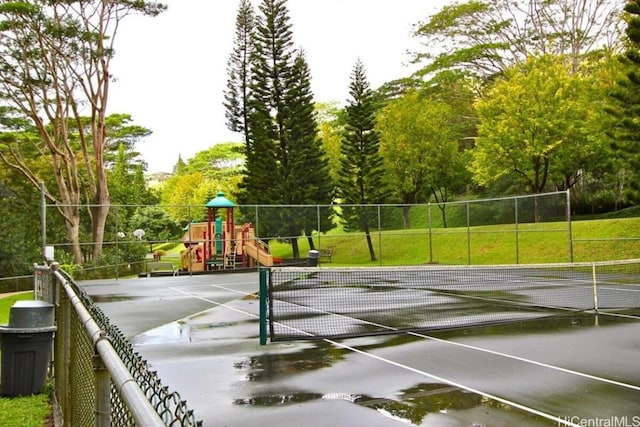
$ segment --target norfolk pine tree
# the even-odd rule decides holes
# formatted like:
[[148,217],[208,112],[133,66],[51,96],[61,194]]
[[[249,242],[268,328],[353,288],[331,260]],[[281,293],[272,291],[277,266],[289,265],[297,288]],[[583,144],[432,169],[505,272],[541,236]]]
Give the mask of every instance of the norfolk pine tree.
[[[301,231],[304,231],[311,249],[315,248],[312,236],[314,230],[325,232],[334,227],[331,218],[333,210],[329,206],[333,199],[333,186],[329,171],[328,160],[318,133],[318,126],[314,109],[313,96],[310,85],[310,71],[303,52],[299,51],[295,58],[287,93],[287,104],[290,115],[286,123],[289,145],[289,171],[283,171],[296,179],[283,179],[284,189],[284,204],[313,205],[321,204],[326,206],[320,208],[320,224],[318,224],[318,210],[314,208],[300,208],[295,221],[282,217],[284,225],[290,229],[284,235],[295,235]],[[295,238],[292,242],[294,254],[299,254]]]
[[236,19],[236,26],[233,50],[228,61],[227,68],[228,77],[226,90],[224,92],[224,103],[227,128],[234,132],[241,132],[247,145],[249,140],[247,125],[249,112],[248,110],[250,94],[251,72],[251,58],[253,47],[253,41],[255,25],[255,15],[250,0],[241,0]]
[[[281,197],[277,184],[278,179],[277,175],[279,162],[277,146],[282,139],[282,120],[285,113],[283,92],[285,77],[290,72],[293,44],[289,21],[283,1],[264,0],[259,7],[260,14],[256,16],[255,36],[251,61],[251,75],[250,98],[246,100],[249,113],[247,125],[246,158],[246,173],[239,187],[238,201],[240,205],[257,204],[276,204]],[[267,233],[266,221],[260,220],[258,233]]]
[[627,21],[626,33],[628,38],[628,48],[624,58],[628,70],[625,78],[618,81],[617,87],[611,95],[616,105],[607,111],[617,120],[617,125],[611,130],[610,134],[614,140],[612,147],[615,152],[621,153],[622,163],[619,173],[626,177],[620,187],[626,189],[623,196],[627,202],[640,202],[640,181],[637,174],[640,169],[640,122],[638,118],[640,114],[640,0],[629,0],[625,7],[625,11],[631,16]]
[[[286,2],[282,0],[264,0],[259,7],[261,14],[257,16],[251,67],[252,81],[248,103],[246,174],[241,184],[238,198],[239,204],[281,204],[300,205],[329,203],[332,195],[332,186],[326,182],[329,178],[327,165],[317,133],[317,126],[313,114],[313,99],[309,84],[310,74],[304,56],[293,48],[293,40]],[[294,257],[299,257],[297,238],[304,230],[309,236],[314,227],[310,225],[309,216],[288,213],[283,209],[262,209],[257,232],[264,236],[282,236],[291,242]],[[328,222],[323,220],[322,226],[327,226]]]
[[[374,99],[374,92],[370,89],[362,62],[358,59],[352,73],[350,87],[350,99],[346,108],[346,124],[341,147],[341,176],[338,183],[338,194],[343,205],[366,205],[383,203],[386,196],[386,190],[383,185],[384,169],[383,159],[379,151],[380,147],[380,136],[375,129],[375,123],[376,105]],[[365,231],[371,261],[375,261],[376,257],[370,233],[372,222],[376,220],[376,212],[373,208],[349,206],[343,206],[341,215],[347,227]]]

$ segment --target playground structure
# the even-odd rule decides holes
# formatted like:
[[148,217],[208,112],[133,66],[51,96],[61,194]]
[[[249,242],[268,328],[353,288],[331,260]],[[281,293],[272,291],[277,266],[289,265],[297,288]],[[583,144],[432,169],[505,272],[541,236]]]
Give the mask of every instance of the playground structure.
[[[250,223],[239,225],[234,224],[234,212],[235,204],[226,198],[223,193],[219,192],[216,197],[207,203],[207,222],[191,223],[185,228],[185,233],[182,240],[185,247],[181,254],[181,267],[182,271],[199,272],[238,268],[238,266],[247,267],[254,267],[258,265],[271,266],[282,262],[282,260],[271,255],[268,245],[256,238],[254,226]],[[218,215],[221,209],[226,210],[225,219]]]

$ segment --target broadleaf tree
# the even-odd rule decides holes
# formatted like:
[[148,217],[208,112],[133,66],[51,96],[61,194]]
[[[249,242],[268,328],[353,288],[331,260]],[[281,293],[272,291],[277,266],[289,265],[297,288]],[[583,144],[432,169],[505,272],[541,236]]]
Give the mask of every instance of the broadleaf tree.
[[412,204],[427,202],[432,195],[442,212],[443,222],[446,228],[445,207],[451,193],[458,187],[463,186],[468,174],[465,168],[465,156],[461,149],[455,121],[457,117],[453,109],[446,103],[429,98],[425,93],[411,92],[389,103],[379,115],[377,127],[381,136],[380,151],[384,159],[386,173],[385,177],[389,188],[403,205],[404,228],[409,228],[409,210]]
[[442,70],[462,68],[484,77],[500,74],[514,65],[525,61],[529,56],[548,54],[568,57],[573,70],[577,69],[582,57],[585,53],[604,48],[609,49],[616,48],[621,30],[619,16],[620,0],[527,0],[523,1],[501,0],[469,0],[448,4],[416,26],[414,34],[427,49],[414,53],[414,62],[426,65],[419,73],[424,75]]
[[[556,177],[561,177],[560,183],[566,182],[566,174],[579,172],[586,165],[598,163],[593,160],[601,153],[605,136],[600,126],[601,118],[599,106],[595,105],[590,89],[593,85],[590,76],[581,76],[572,72],[569,65],[560,58],[548,55],[538,58],[531,58],[524,64],[511,70],[505,78],[499,80],[476,105],[480,122],[477,141],[470,168],[474,175],[473,179],[480,185],[486,185],[506,176],[520,182],[533,194],[541,193],[550,186],[559,187],[552,180]],[[582,157],[571,157],[576,153],[582,153]],[[572,167],[571,172],[566,169]]]
[[[110,65],[114,55],[118,29],[127,15],[136,14],[155,16],[165,10],[166,6],[154,2],[119,0],[106,2],[97,0],[55,2],[40,0],[4,1],[0,6],[0,100],[27,121],[20,127],[0,129],[4,133],[0,156],[6,164],[22,173],[27,180],[37,187],[44,179],[28,166],[28,160],[23,157],[23,145],[31,144],[34,150],[50,160],[56,180],[56,188],[46,188],[46,198],[55,205],[64,220],[74,262],[80,264],[83,260],[80,243],[81,203],[89,203],[88,214],[91,219],[92,259],[97,260],[101,254],[105,227],[110,206],[105,155],[107,141],[106,118],[109,88],[113,78],[110,71]],[[89,127],[84,126],[82,115],[89,117]],[[26,138],[27,134],[37,135],[37,138]]]
[[34,214],[39,202],[39,195],[31,189],[17,191],[5,185],[4,179],[0,176],[0,215],[3,219],[3,231],[0,236],[0,277],[9,277],[33,274],[33,264],[41,260],[40,233],[40,219]]

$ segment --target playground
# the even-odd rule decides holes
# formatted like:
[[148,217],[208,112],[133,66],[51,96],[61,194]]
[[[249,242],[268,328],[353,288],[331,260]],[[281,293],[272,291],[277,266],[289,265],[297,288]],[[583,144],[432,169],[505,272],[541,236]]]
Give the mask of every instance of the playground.
[[281,264],[283,260],[271,254],[267,243],[256,238],[254,226],[250,223],[236,225],[234,219],[234,210],[236,205],[219,192],[216,197],[206,204],[207,212],[207,221],[187,224],[182,240],[185,248],[181,253],[181,271],[193,273],[199,273],[223,270],[233,270],[237,268],[250,268],[258,266],[271,266]]

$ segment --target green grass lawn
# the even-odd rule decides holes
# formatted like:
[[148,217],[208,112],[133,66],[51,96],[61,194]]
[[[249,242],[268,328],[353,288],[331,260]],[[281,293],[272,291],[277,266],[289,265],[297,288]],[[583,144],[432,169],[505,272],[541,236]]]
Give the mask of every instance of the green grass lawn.
[[[570,250],[573,251],[573,261],[580,262],[640,258],[640,241],[628,239],[640,237],[640,217],[571,221],[571,232],[573,243],[571,249],[569,242],[569,226],[567,222],[526,223],[517,225],[510,224],[470,227],[433,228],[431,234],[427,228],[397,229],[371,232],[372,243],[377,261],[371,261],[365,235],[361,232],[347,232],[337,228],[313,238],[315,248],[333,248],[333,262],[324,266],[340,266],[413,265],[432,263],[447,264],[497,264],[570,262]],[[271,239],[270,244],[272,255],[286,259],[293,258],[291,243]],[[182,244],[167,246],[163,260],[172,260],[177,266],[180,262],[179,254],[184,248]],[[305,258],[310,247],[306,238],[298,238],[300,258]]]
[[[43,427],[45,420],[50,413],[49,398],[48,393],[43,393],[38,395],[22,397],[0,397],[0,426],[7,427]],[[8,324],[10,308],[17,300],[29,300],[33,299],[33,292],[26,292],[3,297],[0,293],[0,324]]]
[[[337,229],[313,238],[316,248],[333,248],[333,262],[326,266],[385,265],[416,265],[429,263],[454,264],[489,264],[569,262],[568,224],[564,222],[552,223],[530,223],[518,225],[517,239],[514,224],[471,227],[434,228],[431,234],[424,227],[405,230],[372,231],[371,235],[374,250],[378,259],[371,262],[365,235],[360,232],[347,232]],[[628,239],[640,237],[640,217],[576,221],[572,221],[573,251],[574,261],[591,261],[640,258],[640,241]],[[46,416],[50,413],[48,395],[42,394],[36,396],[16,398],[0,398],[0,427],[42,427]],[[17,299],[32,299],[32,292],[0,297],[0,324],[8,323],[9,309]],[[284,258],[292,258],[291,244],[283,242],[271,241],[272,254]],[[165,254],[164,259],[179,263],[179,254],[184,245],[174,244],[163,247]],[[306,238],[298,239],[301,258],[306,256],[309,246]],[[620,240],[606,240],[615,238]]]
[[[373,247],[377,260],[371,262],[365,234],[361,232],[346,233],[336,229],[313,239],[316,247],[333,248],[333,266],[379,265],[381,261],[384,265],[416,265],[429,263],[452,264],[496,264],[570,262],[569,228],[566,222],[552,223],[528,223],[518,225],[518,232],[516,237],[516,226],[511,224],[471,227],[434,228],[431,234],[425,229],[375,231],[371,233]],[[622,240],[640,236],[640,217],[628,218],[573,221],[571,225],[573,262],[640,258],[640,240]],[[291,244],[272,240],[270,244],[273,255],[284,258],[292,258]],[[309,248],[307,240],[302,238],[297,241],[300,246],[300,256],[304,258]]]

